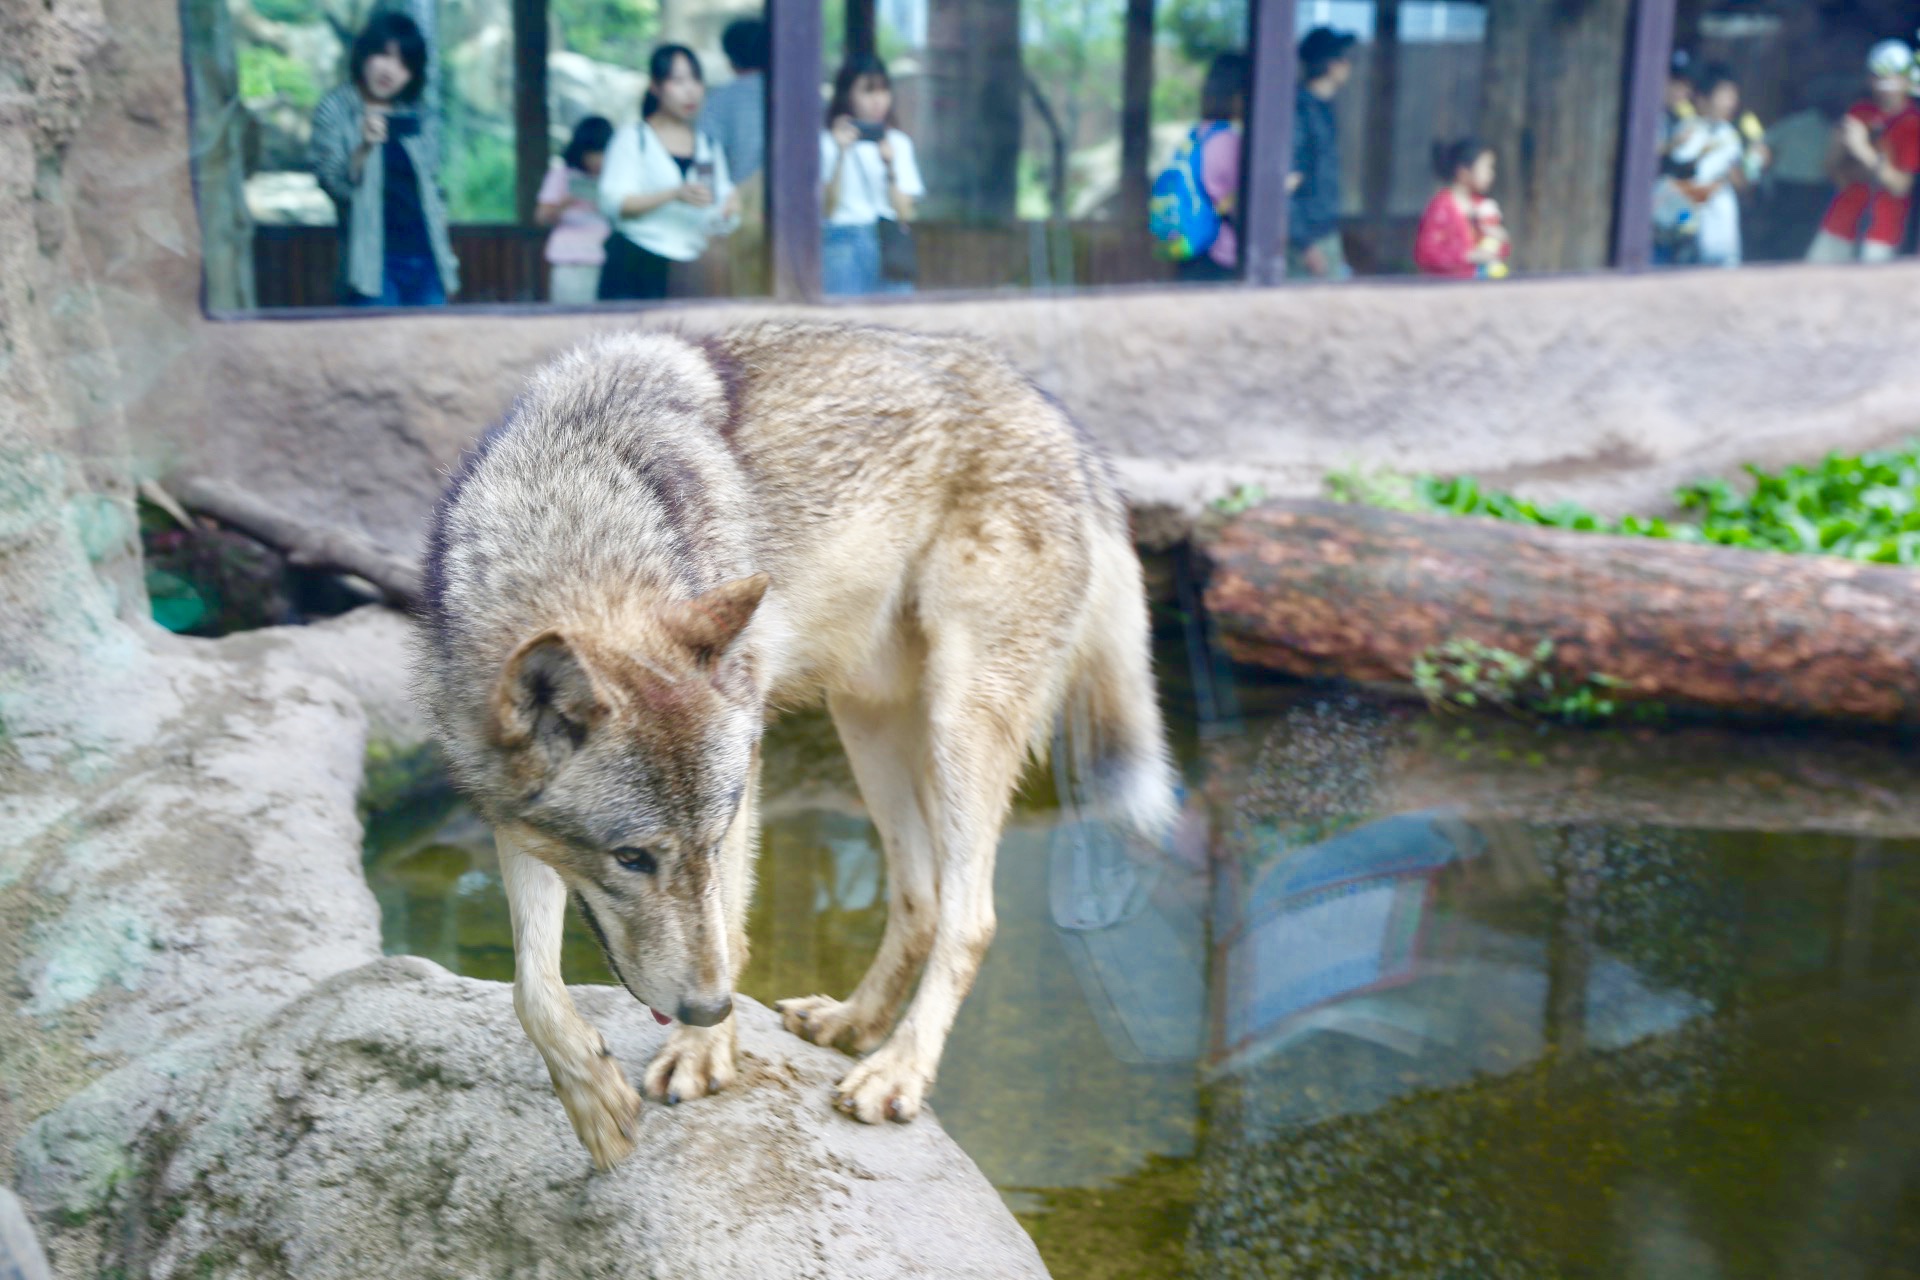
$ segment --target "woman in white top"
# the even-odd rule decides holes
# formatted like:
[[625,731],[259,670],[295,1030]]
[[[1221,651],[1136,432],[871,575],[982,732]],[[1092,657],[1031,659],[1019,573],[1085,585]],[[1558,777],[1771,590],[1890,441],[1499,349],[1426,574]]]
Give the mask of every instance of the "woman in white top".
[[825,222],[822,283],[828,296],[912,291],[912,279],[883,279],[880,223],[885,220],[902,229],[914,217],[915,201],[926,194],[910,137],[892,125],[893,93],[889,73],[878,57],[858,56],[847,60],[837,75],[821,143]]
[[600,299],[665,298],[671,263],[696,261],[706,250],[710,237],[730,231],[735,201],[724,157],[714,142],[694,127],[706,90],[697,56],[683,45],[664,45],[654,51],[649,62],[650,81],[639,123],[616,130],[605,157],[599,183],[600,206],[615,228],[607,243],[599,291]]

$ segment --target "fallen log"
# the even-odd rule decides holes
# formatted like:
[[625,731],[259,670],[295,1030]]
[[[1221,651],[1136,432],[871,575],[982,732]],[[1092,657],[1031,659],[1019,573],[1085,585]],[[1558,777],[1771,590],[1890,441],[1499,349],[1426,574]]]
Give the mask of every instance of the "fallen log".
[[1203,530],[1196,539],[1209,574],[1204,600],[1229,657],[1300,677],[1335,677],[1400,688],[1413,684],[1416,661],[1459,639],[1525,656],[1551,640],[1546,667],[1563,684],[1605,675],[1616,698],[1756,716],[1920,723],[1920,572],[1847,560],[1544,529],[1484,519],[1404,514],[1365,506],[1276,500]]
[[391,554],[347,530],[317,525],[294,517],[260,497],[227,482],[205,477],[194,477],[175,482],[172,493],[189,509],[208,515],[285,553],[289,562],[303,568],[356,575],[374,586],[399,608],[413,608],[420,595],[420,570],[415,564]]

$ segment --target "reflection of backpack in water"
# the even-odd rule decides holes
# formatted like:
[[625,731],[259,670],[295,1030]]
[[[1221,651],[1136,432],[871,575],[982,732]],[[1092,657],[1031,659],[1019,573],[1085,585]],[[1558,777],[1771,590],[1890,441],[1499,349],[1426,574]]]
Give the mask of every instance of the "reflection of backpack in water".
[[1222,221],[1203,184],[1201,168],[1203,148],[1209,139],[1231,126],[1218,121],[1196,127],[1176,152],[1170,164],[1154,180],[1148,207],[1149,230],[1164,256],[1174,261],[1187,261],[1205,254],[1217,239]]

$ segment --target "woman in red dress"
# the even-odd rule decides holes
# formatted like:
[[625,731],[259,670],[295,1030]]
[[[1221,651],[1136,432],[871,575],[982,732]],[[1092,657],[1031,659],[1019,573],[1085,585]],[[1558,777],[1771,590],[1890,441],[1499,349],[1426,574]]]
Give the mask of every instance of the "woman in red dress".
[[1504,275],[1511,244],[1500,218],[1498,206],[1489,195],[1495,176],[1496,161],[1493,149],[1470,137],[1451,144],[1436,144],[1434,155],[1436,173],[1444,184],[1433,196],[1421,218],[1414,248],[1414,261],[1421,274],[1460,279]]

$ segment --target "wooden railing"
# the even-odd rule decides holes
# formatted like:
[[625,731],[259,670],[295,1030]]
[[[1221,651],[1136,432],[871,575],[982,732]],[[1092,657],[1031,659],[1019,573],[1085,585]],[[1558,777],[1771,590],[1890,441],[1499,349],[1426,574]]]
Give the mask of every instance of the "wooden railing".
[[[461,264],[462,288],[459,301],[467,303],[532,303],[547,299],[547,269],[541,253],[547,233],[544,228],[503,225],[455,225],[450,232],[453,249]],[[254,251],[257,296],[261,308],[326,307],[340,304],[338,233],[333,227],[262,226],[256,229]]]
[[[1153,258],[1145,239],[1110,222],[1087,221],[1058,226],[1024,223],[979,226],[926,222],[915,224],[921,290],[971,290],[1153,282],[1173,279],[1173,268]],[[548,298],[547,269],[542,257],[545,229],[507,225],[455,225],[451,230],[452,245],[461,262],[461,303],[534,303]],[[257,291],[261,308],[326,307],[339,305],[339,245],[334,227],[261,226],[255,230],[254,253]]]

